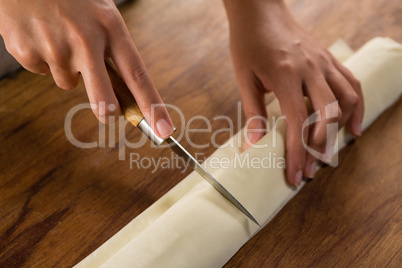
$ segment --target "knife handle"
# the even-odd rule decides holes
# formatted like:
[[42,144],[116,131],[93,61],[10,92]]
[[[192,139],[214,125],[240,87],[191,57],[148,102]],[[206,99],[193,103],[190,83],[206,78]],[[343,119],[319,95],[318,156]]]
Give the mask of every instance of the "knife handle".
[[122,113],[130,122],[132,124],[136,127],[138,126],[140,122],[145,118],[137,104],[135,99],[128,87],[120,75],[115,66],[113,62],[109,58],[105,62],[108,73],[112,84],[113,89],[117,98],[119,102]]
[[139,128],[156,146],[160,146],[165,140],[157,136],[145,118],[136,102],[136,101],[130,90],[119,73],[113,62],[108,58],[105,62],[106,68],[112,84],[113,89],[118,100],[122,113],[134,126]]

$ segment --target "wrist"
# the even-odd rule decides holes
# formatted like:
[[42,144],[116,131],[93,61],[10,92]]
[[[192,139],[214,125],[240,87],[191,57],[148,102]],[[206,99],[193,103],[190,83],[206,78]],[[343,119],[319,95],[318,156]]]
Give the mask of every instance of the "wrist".
[[291,25],[295,22],[292,15],[287,6],[284,0],[223,0],[227,14],[230,25],[236,28],[240,27],[243,28],[248,27],[244,25],[246,24],[251,27],[262,27],[261,23],[266,24],[274,25],[281,24],[285,23]]
[[281,8],[286,7],[284,0],[223,0],[224,5],[227,11],[229,12],[233,10],[237,10],[241,9],[245,11],[247,10],[264,9],[270,6],[272,8],[276,6]]

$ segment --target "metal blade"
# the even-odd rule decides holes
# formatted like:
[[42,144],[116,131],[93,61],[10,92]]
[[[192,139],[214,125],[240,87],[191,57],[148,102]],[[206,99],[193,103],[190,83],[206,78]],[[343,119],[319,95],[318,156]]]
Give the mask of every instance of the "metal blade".
[[168,137],[170,138],[166,139],[167,142],[175,153],[181,157],[208,182],[221,194],[237,208],[246,216],[255,223],[259,226],[260,225],[255,219],[244,207],[235,197],[222,186],[219,182],[200,165],[197,160],[188,153],[173,137]]

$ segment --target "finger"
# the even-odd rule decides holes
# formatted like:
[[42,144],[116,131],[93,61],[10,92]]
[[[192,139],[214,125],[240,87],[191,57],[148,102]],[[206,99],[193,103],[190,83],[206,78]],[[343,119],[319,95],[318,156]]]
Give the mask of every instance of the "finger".
[[308,132],[307,110],[302,91],[301,82],[297,83],[295,79],[287,79],[283,78],[282,83],[283,87],[275,91],[281,106],[282,111],[286,118],[287,131],[286,131],[287,173],[288,181],[294,185],[300,185],[302,178],[306,155],[305,145],[307,145],[308,137],[309,133]]
[[319,159],[325,162],[330,162],[332,159],[338,126],[336,128],[336,133],[329,133],[327,126],[331,123],[338,123],[338,122],[342,116],[341,110],[334,95],[323,76],[320,76],[315,72],[306,78],[305,87],[306,95],[309,97],[315,113],[312,117],[317,116],[309,132],[308,146],[306,149],[311,157],[307,157],[304,169],[304,176],[306,177],[313,178],[315,174],[316,164],[316,159]]
[[326,79],[330,87],[336,98],[339,102],[339,105],[342,111],[342,117],[339,123],[340,128],[346,124],[350,119],[352,115],[356,108],[357,104],[359,100],[359,97],[349,82],[338,70],[334,70],[327,74]]
[[121,35],[111,38],[110,54],[116,66],[136,100],[138,105],[146,119],[150,124],[152,128],[160,138],[168,138],[173,132],[173,125],[166,108],[143,62],[126,28],[124,30],[118,31]]
[[48,66],[44,61],[40,54],[35,48],[31,41],[25,37],[18,36],[13,39],[6,39],[5,45],[8,52],[27,70],[33,73],[42,74],[47,74],[51,71]]
[[247,119],[246,123],[247,135],[245,139],[244,149],[246,150],[259,140],[265,135],[266,131],[266,125],[267,115],[265,105],[264,97],[265,91],[254,74],[241,71],[237,71],[236,73],[241,95],[243,103],[243,109]]
[[98,120],[104,123],[112,122],[116,120],[115,116],[120,115],[121,113],[120,107],[116,97],[113,90],[107,71],[104,60],[104,55],[99,53],[97,57],[91,57],[83,67],[81,71],[91,106],[92,109]]
[[22,52],[23,51],[13,51],[12,54],[15,59],[27,70],[33,73],[44,75],[50,73],[50,69],[48,65],[36,51],[30,48],[26,48],[26,51]]
[[28,64],[24,61],[19,61],[19,62],[23,67],[25,69],[33,73],[42,75],[46,75],[50,73],[51,73],[50,69],[47,63],[43,61],[42,62],[38,62],[34,64]]
[[312,154],[308,153],[306,157],[305,165],[303,173],[304,177],[312,179],[313,178],[314,178],[317,171],[317,160]]
[[69,90],[74,88],[77,87],[79,80],[79,72],[74,72],[72,71],[68,68],[62,68],[56,65],[51,65],[50,68],[53,78],[58,87],[59,87],[65,90]]
[[360,136],[362,131],[362,129],[361,125],[363,120],[364,112],[364,100],[360,82],[354,76],[350,71],[335,59],[333,59],[334,64],[337,68],[342,74],[349,82],[355,91],[359,98],[359,99],[349,121],[349,122],[348,126],[352,134],[356,136]]
[[51,38],[55,35],[55,33],[47,32],[45,28],[41,28],[42,36],[43,41],[41,50],[44,58],[48,65],[52,74],[54,80],[57,86],[65,90],[69,90],[74,88],[78,85],[79,79],[79,73],[73,65],[71,59],[74,58],[72,54],[71,47],[67,45],[69,42]]

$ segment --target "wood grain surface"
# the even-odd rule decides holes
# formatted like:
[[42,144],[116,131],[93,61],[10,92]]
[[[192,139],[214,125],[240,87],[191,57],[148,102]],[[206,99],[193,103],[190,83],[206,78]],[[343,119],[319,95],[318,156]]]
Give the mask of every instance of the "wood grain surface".
[[[153,149],[149,143],[138,149],[125,149],[125,160],[119,160],[118,135],[112,144],[103,142],[102,137],[110,138],[109,130],[120,134],[124,133],[130,142],[141,138],[140,132],[129,124],[123,133],[118,132],[117,126],[108,127],[100,126],[89,108],[79,111],[72,120],[72,131],[76,139],[85,142],[98,142],[98,147],[83,149],[72,145],[65,135],[64,121],[71,107],[88,101],[82,82],[76,90],[64,91],[57,88],[50,76],[41,76],[22,71],[0,81],[0,267],[69,267],[83,259],[158,199],[187,175],[178,169],[158,169],[153,173],[145,169],[130,168],[129,153],[137,153],[144,157],[170,157],[170,149]],[[339,168],[323,168],[311,182],[257,235],[230,260],[226,267],[263,267],[326,266],[349,267],[353,266],[402,267],[401,189],[402,100],[388,110],[352,145],[341,151]],[[223,115],[236,119],[239,96],[230,58],[226,17],[221,0],[139,0],[122,6],[121,11],[142,56],[165,102],[181,108],[187,120],[196,114],[205,116],[212,121],[212,131],[228,126],[221,121],[213,121],[214,116]],[[354,49],[376,36],[388,36],[402,43],[402,8],[399,0],[329,0],[323,1],[287,0],[298,21],[324,46],[328,46],[338,38],[344,38]],[[216,149],[212,146],[196,150],[183,139],[182,144],[192,153],[202,153],[205,158]],[[191,139],[199,144],[211,143],[210,135],[193,135]],[[183,128],[176,112],[171,112],[174,123],[179,129]],[[220,144],[230,138],[227,132],[215,137]],[[194,121],[190,127],[203,127],[205,123]],[[243,125],[235,120],[235,128]]]

